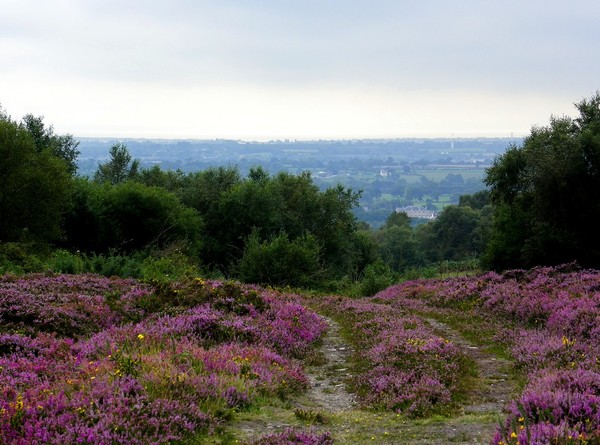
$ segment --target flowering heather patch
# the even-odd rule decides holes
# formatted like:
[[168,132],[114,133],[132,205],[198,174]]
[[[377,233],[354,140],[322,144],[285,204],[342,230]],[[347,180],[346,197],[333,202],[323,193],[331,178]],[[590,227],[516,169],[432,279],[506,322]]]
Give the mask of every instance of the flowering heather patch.
[[[243,409],[259,400],[259,396],[283,397],[306,388],[307,380],[295,357],[302,357],[325,332],[326,325],[319,317],[288,298],[279,299],[275,293],[230,283],[195,281],[157,290],[130,280],[109,279],[86,275],[53,277],[33,276],[17,279],[6,277],[0,279],[0,337],[0,443],[13,444],[160,444],[183,440],[191,434],[208,433],[232,410]],[[164,301],[173,296],[173,305],[168,308]],[[167,309],[169,313],[159,313],[158,309]]]
[[283,432],[266,435],[251,444],[254,445],[333,445],[334,441],[329,433],[324,433],[320,434],[318,433],[297,431],[293,429],[288,429]]
[[353,342],[360,353],[359,360],[366,363],[366,370],[355,379],[361,398],[365,405],[404,413],[411,416],[424,416],[443,409],[451,401],[453,394],[457,390],[458,380],[464,369],[465,359],[458,347],[450,342],[434,334],[426,322],[418,317],[404,313],[392,305],[330,297],[324,305],[344,317],[347,330],[352,333]]
[[517,365],[527,373],[529,381],[520,397],[510,405],[510,412],[505,423],[493,439],[493,444],[555,444],[600,443],[600,294],[600,272],[592,270],[577,270],[572,264],[558,267],[537,268],[529,271],[519,270],[509,271],[502,275],[490,273],[476,277],[465,277],[442,280],[417,280],[389,288],[374,297],[380,300],[390,302],[393,306],[402,307],[413,299],[421,299],[417,304],[454,305],[459,308],[468,307],[499,320],[504,320],[518,326],[514,331],[501,333],[498,338],[507,342]]
[[[76,337],[88,335],[122,322],[126,318],[134,316],[140,310],[135,308],[134,302],[150,294],[150,288],[132,280],[100,277],[93,275],[62,275],[48,277],[39,274],[22,277],[4,276],[0,278],[0,331],[25,333],[35,335],[40,332],[56,333],[60,336]],[[119,297],[119,311],[114,310],[109,303],[111,294]]]
[[509,415],[503,427],[497,432],[494,440],[495,444],[507,443],[536,444],[549,444],[598,443],[598,432],[600,428],[600,373],[580,369],[542,372],[530,381],[521,397],[511,405]]

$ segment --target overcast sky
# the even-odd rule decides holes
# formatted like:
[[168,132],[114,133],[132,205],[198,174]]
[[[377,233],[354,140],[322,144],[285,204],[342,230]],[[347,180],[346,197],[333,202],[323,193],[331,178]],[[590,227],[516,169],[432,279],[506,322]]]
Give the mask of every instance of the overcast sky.
[[258,139],[285,138],[296,139],[335,138],[509,136],[527,134],[533,124],[546,125],[550,115],[575,115],[573,103],[600,90],[600,0],[589,0],[185,0],[0,0],[0,104],[15,120],[27,113],[44,116],[57,132],[83,136]]

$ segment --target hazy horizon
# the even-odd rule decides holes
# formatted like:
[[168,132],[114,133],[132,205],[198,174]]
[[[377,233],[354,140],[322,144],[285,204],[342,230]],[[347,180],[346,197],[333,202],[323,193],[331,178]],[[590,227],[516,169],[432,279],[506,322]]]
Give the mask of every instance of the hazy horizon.
[[112,136],[108,135],[104,136],[82,136],[76,134],[72,136],[76,139],[89,140],[116,141],[187,141],[210,142],[228,141],[246,143],[259,143],[263,144],[272,143],[324,143],[345,142],[349,143],[361,141],[369,142],[388,141],[434,140],[447,141],[473,140],[486,139],[493,140],[497,139],[501,140],[522,139],[525,135],[491,136],[451,136],[411,136],[401,137],[379,138],[368,137],[362,138],[324,138],[320,139],[316,138],[293,139],[289,138],[253,139],[229,138],[223,138],[219,137],[215,138],[177,137]]

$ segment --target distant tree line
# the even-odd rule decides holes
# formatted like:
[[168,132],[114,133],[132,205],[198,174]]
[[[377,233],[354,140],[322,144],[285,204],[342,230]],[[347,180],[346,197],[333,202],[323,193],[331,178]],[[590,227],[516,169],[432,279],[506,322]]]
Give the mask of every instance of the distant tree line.
[[[600,238],[596,229],[600,214],[600,94],[577,103],[578,118],[552,118],[548,127],[534,127],[521,146],[513,145],[494,161],[484,180],[489,189],[460,197],[459,204],[446,207],[434,221],[414,227],[406,214],[392,212],[382,227],[375,230],[358,222],[352,212],[357,205],[361,193],[341,185],[320,190],[309,173],[269,173],[261,167],[253,168],[243,177],[236,166],[213,167],[194,173],[141,167],[122,143],[111,146],[109,160],[99,165],[92,179],[76,175],[77,141],[70,135],[58,135],[38,117],[28,115],[17,122],[0,109],[0,266],[17,245],[30,245],[39,250],[61,249],[92,255],[151,255],[160,252],[179,252],[208,272],[264,284],[322,287],[335,282],[363,282],[363,294],[370,294],[412,270],[446,262],[480,261],[483,267],[501,269],[576,261],[587,267],[600,267]],[[460,178],[446,178],[458,185]]]

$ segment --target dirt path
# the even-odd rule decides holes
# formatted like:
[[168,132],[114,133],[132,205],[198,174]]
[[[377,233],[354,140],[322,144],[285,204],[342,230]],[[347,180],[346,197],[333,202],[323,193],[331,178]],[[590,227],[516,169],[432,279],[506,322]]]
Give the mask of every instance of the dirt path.
[[328,324],[329,328],[321,346],[320,351],[324,360],[324,364],[308,368],[307,373],[310,384],[307,396],[318,408],[326,412],[337,413],[350,410],[356,405],[355,396],[347,391],[346,382],[351,376],[347,360],[352,351],[351,346],[340,336],[340,325],[329,317],[324,317]]
[[[484,349],[471,343],[446,324],[431,318],[425,318],[437,334],[451,341],[458,346],[473,360],[477,367],[479,384],[470,392],[468,401],[463,405],[463,414],[447,423],[433,423],[425,427],[422,432],[423,436],[422,440],[414,440],[406,443],[416,444],[421,443],[451,443],[488,444],[498,424],[504,416],[503,412],[508,402],[515,393],[516,389],[514,382],[510,378],[509,373],[512,363],[508,360],[497,357]],[[428,442],[429,437],[437,437],[440,442]]]

